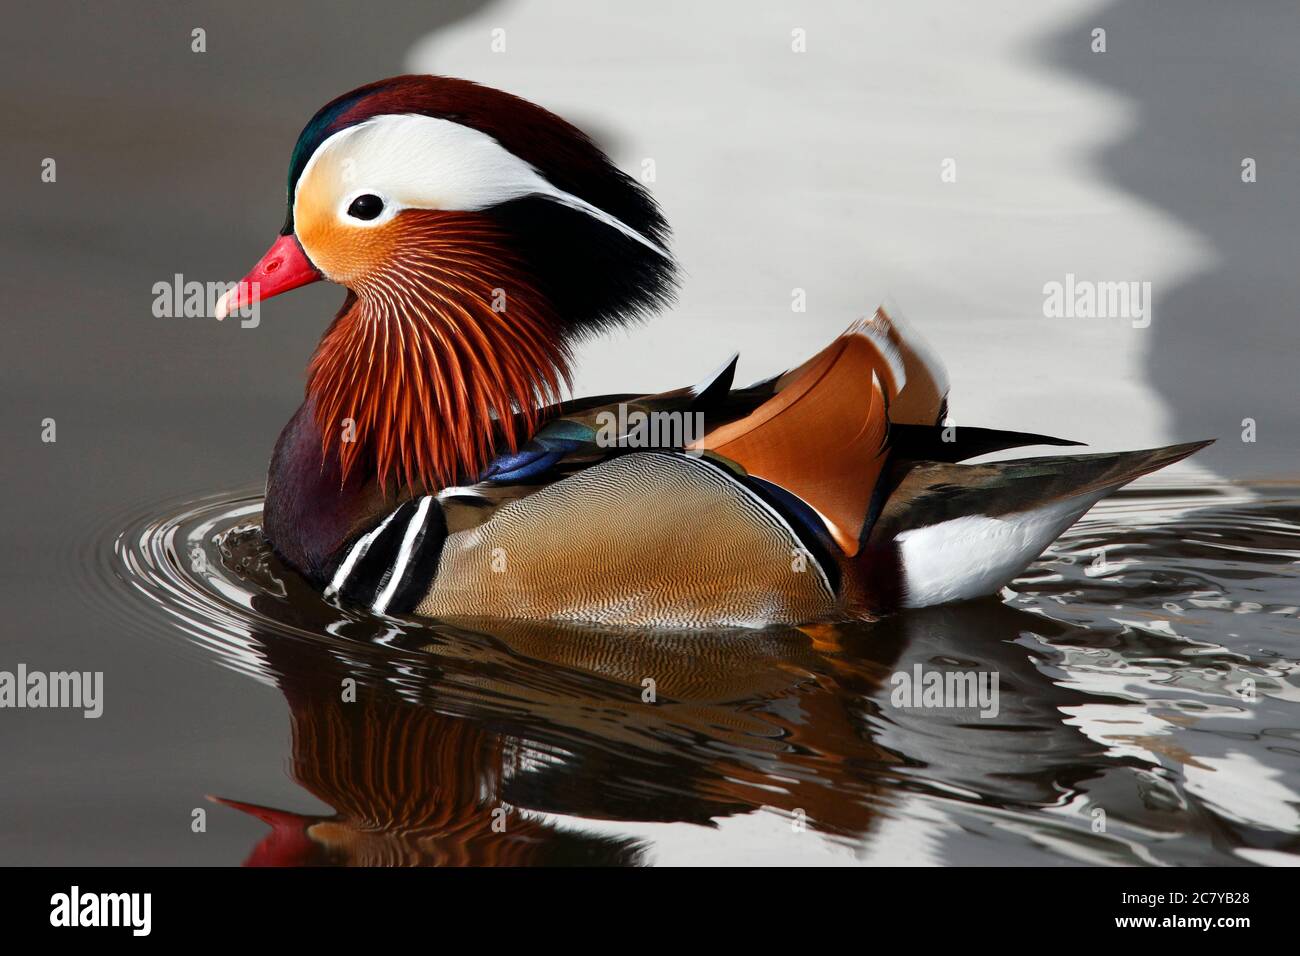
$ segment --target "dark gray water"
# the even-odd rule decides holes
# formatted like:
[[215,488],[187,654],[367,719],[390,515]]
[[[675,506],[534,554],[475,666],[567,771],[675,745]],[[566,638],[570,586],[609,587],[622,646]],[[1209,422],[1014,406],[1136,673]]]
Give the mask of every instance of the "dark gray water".
[[[93,559],[100,576],[86,584],[104,613],[135,621],[135,633],[189,687],[227,669],[258,708],[222,725],[224,753],[186,771],[194,806],[213,794],[207,834],[174,838],[175,858],[271,863],[854,862],[1214,864],[1293,863],[1300,848],[1300,587],[1300,500],[1291,489],[1226,486],[1128,493],[1094,510],[998,599],[903,614],[877,623],[729,633],[635,634],[517,622],[430,623],[368,616],[327,604],[278,564],[260,536],[256,494],[218,496],[139,515]],[[998,713],[898,706],[892,676],[917,669],[997,674]],[[207,706],[198,700],[156,717],[191,728]],[[280,765],[244,766],[237,754],[276,745]],[[172,813],[135,822],[154,832],[178,825]],[[644,700],[644,678],[655,680],[656,701]]]

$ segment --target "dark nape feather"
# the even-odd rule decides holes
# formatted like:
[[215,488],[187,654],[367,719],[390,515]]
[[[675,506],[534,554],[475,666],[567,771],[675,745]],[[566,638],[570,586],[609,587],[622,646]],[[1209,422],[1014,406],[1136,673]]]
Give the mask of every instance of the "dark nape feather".
[[989,453],[1007,449],[1034,445],[1079,446],[1083,443],[1045,435],[966,426],[949,428],[942,425],[924,425],[891,423],[889,437],[891,450],[899,458],[945,462],[957,462]]
[[[559,320],[572,336],[601,332],[626,323],[644,319],[673,300],[676,287],[676,262],[582,211],[576,210],[542,197],[525,197],[495,206],[487,212],[504,227],[539,288],[554,307]],[[656,211],[658,226],[642,232],[647,238],[660,239],[667,230]],[[644,229],[647,223],[625,222],[634,229]],[[641,189],[628,179],[629,189]]]

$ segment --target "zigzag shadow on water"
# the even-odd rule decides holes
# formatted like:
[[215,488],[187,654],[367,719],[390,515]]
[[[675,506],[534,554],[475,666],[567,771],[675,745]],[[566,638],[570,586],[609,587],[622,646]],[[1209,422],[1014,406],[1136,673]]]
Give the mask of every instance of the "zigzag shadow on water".
[[[1061,721],[1058,709],[1086,698],[1047,679],[1021,636],[1064,637],[1070,628],[993,600],[908,613],[876,623],[728,633],[624,633],[536,622],[467,620],[430,624],[372,620],[368,639],[359,620],[326,629],[350,637],[328,645],[300,639],[338,611],[284,575],[288,599],[259,596],[260,610],[288,626],[251,634],[289,707],[292,738],[291,774],[301,786],[335,810],[331,816],[311,816],[224,800],[273,826],[247,859],[251,865],[636,864],[648,861],[649,847],[639,839],[584,832],[581,821],[670,822],[712,826],[721,818],[760,811],[805,816],[809,831],[847,847],[866,839],[903,789],[1019,807],[1051,805],[1081,778],[1098,775],[1102,749]],[[890,675],[919,664],[928,669],[994,670],[1000,675],[1000,714],[983,721],[969,711],[901,710],[890,705]],[[346,678],[357,681],[356,701],[344,702],[341,689]],[[655,701],[644,701],[646,677],[654,680]]]

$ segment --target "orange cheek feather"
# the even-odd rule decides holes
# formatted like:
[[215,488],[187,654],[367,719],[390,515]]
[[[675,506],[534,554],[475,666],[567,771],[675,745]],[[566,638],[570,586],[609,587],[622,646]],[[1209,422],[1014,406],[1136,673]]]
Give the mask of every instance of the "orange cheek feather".
[[475,213],[407,210],[380,227],[351,229],[309,212],[298,236],[317,266],[332,280],[348,285],[357,297],[327,330],[309,367],[308,393],[313,396],[325,454],[337,453],[344,477],[367,455],[382,487],[390,480],[411,487],[438,488],[477,476],[503,442],[512,450],[539,425],[538,404],[554,400],[568,381],[568,356],[552,311],[493,221]]
[[371,227],[351,227],[339,221],[331,209],[302,195],[295,207],[295,232],[312,262],[332,281],[350,287],[364,279],[390,260],[397,248],[402,230],[400,215],[387,223]]

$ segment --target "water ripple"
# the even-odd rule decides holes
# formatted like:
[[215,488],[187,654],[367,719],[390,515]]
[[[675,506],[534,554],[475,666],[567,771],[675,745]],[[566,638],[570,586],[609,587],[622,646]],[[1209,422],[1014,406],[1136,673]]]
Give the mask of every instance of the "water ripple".
[[[1225,487],[1131,491],[1096,508],[996,599],[904,614],[876,623],[717,633],[613,633],[592,628],[488,620],[433,622],[370,615],[327,602],[276,561],[259,532],[261,497],[249,491],[141,511],[120,523],[88,586],[103,611],[131,619],[133,628],[280,689],[290,710],[293,779],[336,811],[316,818],[225,800],[273,825],[249,857],[254,863],[645,862],[742,859],[761,840],[784,860],[896,860],[903,845],[936,862],[1099,862],[1144,864],[1280,862],[1300,851],[1300,651],[1300,501],[1289,489]],[[926,671],[997,674],[998,714],[899,704],[896,675]]]

